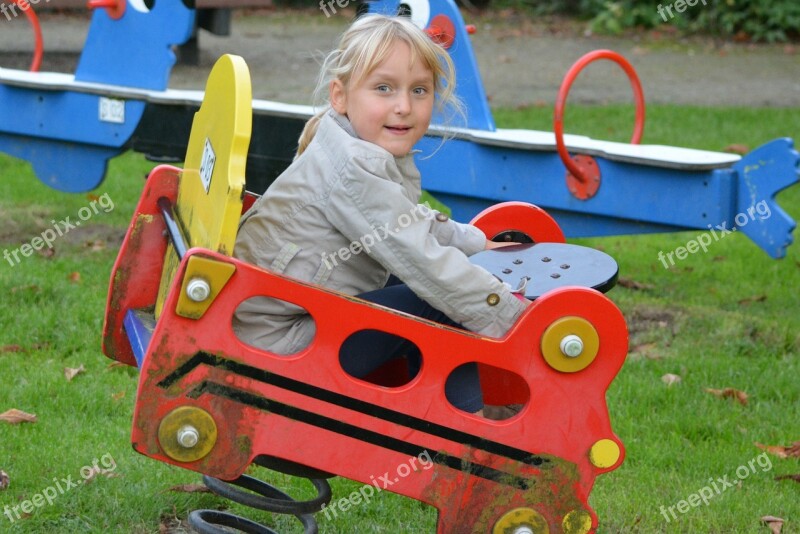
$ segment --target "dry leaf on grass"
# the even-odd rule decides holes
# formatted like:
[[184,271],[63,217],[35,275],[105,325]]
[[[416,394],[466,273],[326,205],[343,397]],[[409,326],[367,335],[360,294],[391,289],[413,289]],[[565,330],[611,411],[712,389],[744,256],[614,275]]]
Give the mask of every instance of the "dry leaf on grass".
[[796,441],[791,445],[787,446],[775,445],[766,445],[756,442],[754,445],[782,459],[791,458],[800,458],[800,441]]
[[114,361],[112,362],[106,366],[106,370],[108,370],[119,367],[128,367],[127,365],[122,362],[118,361]]
[[11,409],[1,414],[0,415],[0,421],[4,421],[13,424],[18,424],[24,422],[29,422],[33,423],[37,422],[37,415],[28,413],[15,409]]
[[758,296],[753,296],[742,299],[738,301],[738,304],[741,305],[749,304],[755,302],[762,302],[768,299],[766,295],[756,295]]
[[67,381],[72,381],[73,378],[79,374],[85,372],[85,369],[83,363],[77,368],[64,368],[64,374]]
[[720,398],[732,398],[738,401],[742,405],[746,406],[748,402],[748,396],[745,392],[732,388],[716,389],[710,388],[706,388],[705,391]]
[[652,289],[655,287],[652,285],[638,282],[631,279],[623,278],[618,278],[617,284],[622,287],[637,290],[643,290]]
[[4,471],[0,469],[0,491],[7,489],[9,487],[10,481],[8,474]]
[[796,482],[800,483],[800,474],[794,474],[790,475],[783,475],[778,476],[773,479],[777,481],[788,480],[793,480]]
[[747,154],[750,150],[747,145],[739,144],[731,144],[724,148],[723,151],[726,152],[734,153],[742,155]]
[[204,484],[183,484],[170,487],[167,491],[173,492],[188,493],[211,493],[211,490]]
[[72,272],[67,277],[70,282],[75,283],[79,283],[81,280],[81,276],[79,272]]
[[682,379],[679,375],[668,373],[661,377],[662,382],[664,382],[668,386],[675,384],[680,383]]
[[772,533],[773,534],[781,534],[781,532],[784,521],[784,519],[773,516],[761,516],[761,521],[767,525]]
[[13,345],[8,345],[1,347],[0,348],[0,353],[8,353],[23,352],[24,350],[20,345],[12,344]]
[[117,401],[125,397],[125,391],[119,391],[121,392],[113,393],[111,396],[113,400]]

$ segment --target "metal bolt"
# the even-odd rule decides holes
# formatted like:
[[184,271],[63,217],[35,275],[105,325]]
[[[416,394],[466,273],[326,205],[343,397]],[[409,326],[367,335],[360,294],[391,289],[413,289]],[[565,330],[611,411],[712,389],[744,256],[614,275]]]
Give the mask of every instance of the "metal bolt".
[[177,431],[177,440],[180,445],[185,448],[190,449],[196,446],[200,438],[199,431],[191,425],[184,425]]
[[513,534],[534,534],[534,532],[529,526],[525,525],[526,526],[521,526],[516,528],[513,532]]
[[569,269],[570,267],[570,265],[568,264],[563,264],[559,267],[562,269]]
[[573,358],[580,356],[584,348],[583,340],[578,336],[573,334],[569,334],[562,339],[560,343],[560,349],[563,354],[568,357]]
[[209,284],[205,280],[198,278],[193,278],[188,283],[186,289],[186,293],[189,299],[195,302],[203,302],[209,297],[211,290]]
[[550,276],[555,279],[560,278],[561,275],[557,273],[552,273]]
[[542,262],[550,262],[552,258],[546,257],[546,256],[541,259]]
[[522,264],[523,262],[523,260],[519,259],[515,259],[514,261],[513,259],[513,264],[518,265]]
[[505,274],[508,274],[512,273],[512,270],[508,268],[505,268],[501,271]]

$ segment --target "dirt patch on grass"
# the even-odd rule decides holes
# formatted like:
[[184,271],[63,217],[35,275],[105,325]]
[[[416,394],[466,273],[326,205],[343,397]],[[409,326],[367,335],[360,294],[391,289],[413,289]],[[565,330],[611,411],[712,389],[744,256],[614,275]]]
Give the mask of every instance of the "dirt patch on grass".
[[663,357],[663,349],[670,346],[674,338],[679,334],[683,312],[675,309],[662,308],[645,305],[640,305],[625,314],[629,332],[629,357],[638,358],[659,359]]

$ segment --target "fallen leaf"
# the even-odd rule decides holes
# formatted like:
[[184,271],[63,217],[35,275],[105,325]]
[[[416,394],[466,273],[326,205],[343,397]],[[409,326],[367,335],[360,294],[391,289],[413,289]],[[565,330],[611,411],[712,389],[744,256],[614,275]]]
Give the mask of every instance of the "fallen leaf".
[[782,459],[791,458],[800,458],[800,441],[795,441],[791,446],[770,445],[766,445],[756,442],[754,445]]
[[120,400],[121,399],[125,396],[125,391],[120,391],[122,392],[115,393],[111,395],[112,399],[116,401]]
[[726,256],[716,256],[712,258],[712,262],[719,262],[726,261]]
[[51,245],[51,247],[38,251],[39,255],[45,258],[49,258],[54,256],[55,254],[55,250]]
[[750,149],[747,145],[739,144],[730,144],[722,150],[725,152],[729,152],[738,154],[743,155],[749,153]]
[[102,240],[96,240],[92,241],[89,241],[84,245],[92,251],[100,251],[105,249],[106,245],[104,241]]
[[764,295],[760,295],[756,296],[749,297],[740,300],[739,299],[738,304],[742,305],[749,304],[755,302],[762,302],[766,300],[768,296]]
[[784,521],[783,519],[773,516],[761,516],[761,521],[767,525],[772,533],[773,534],[780,534],[781,532]]
[[657,346],[656,343],[642,343],[632,347],[629,352],[634,353],[645,353],[649,352]]
[[668,386],[679,383],[681,382],[682,378],[678,375],[667,373],[661,377],[662,382],[663,382]]
[[106,366],[106,370],[108,370],[119,367],[127,367],[127,365],[122,362],[118,361],[114,361],[112,362]]
[[86,198],[91,201],[93,202],[97,202],[100,198],[98,195],[91,193],[87,193]]
[[1,347],[0,348],[0,353],[2,353],[23,352],[23,348],[19,345],[14,345],[8,345]]
[[73,283],[79,283],[81,280],[81,276],[79,272],[73,272],[68,275],[68,280]]
[[[776,482],[777,481],[786,480],[793,480],[796,482],[800,483],[800,474],[793,474],[791,475],[783,475],[775,477]],[[0,471],[1,475],[2,471]]]
[[72,381],[73,378],[79,374],[85,372],[85,369],[83,363],[77,368],[64,368],[64,374],[67,381]]
[[636,290],[640,290],[653,289],[655,286],[638,282],[631,279],[623,278],[618,278],[617,284],[623,287],[628,288]]
[[170,487],[167,491],[175,492],[188,493],[211,493],[211,490],[204,484],[184,484]]
[[26,286],[19,286],[11,288],[10,292],[13,294],[19,292],[19,291],[30,290],[35,292],[39,291],[39,287],[36,285],[30,285]]
[[10,480],[8,475],[5,471],[1,470],[0,471],[0,490],[4,490],[8,488],[10,483]]
[[732,398],[736,399],[739,403],[743,405],[747,405],[748,400],[748,396],[745,392],[731,388],[718,389],[706,388],[705,391],[720,398]]
[[33,423],[37,422],[37,417],[35,414],[31,414],[21,411],[17,409],[11,409],[1,414],[0,415],[0,420],[7,422],[11,424],[18,424],[24,422],[29,422]]

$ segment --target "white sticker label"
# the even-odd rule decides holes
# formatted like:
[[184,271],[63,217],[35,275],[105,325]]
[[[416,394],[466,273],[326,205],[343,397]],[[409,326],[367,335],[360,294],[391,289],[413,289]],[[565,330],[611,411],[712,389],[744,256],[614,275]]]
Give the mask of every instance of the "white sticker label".
[[99,102],[99,120],[105,122],[121,124],[125,123],[125,101],[121,100],[104,97],[100,97]]
[[209,139],[206,138],[199,172],[202,182],[207,193],[209,191],[215,163],[216,159],[215,153]]

